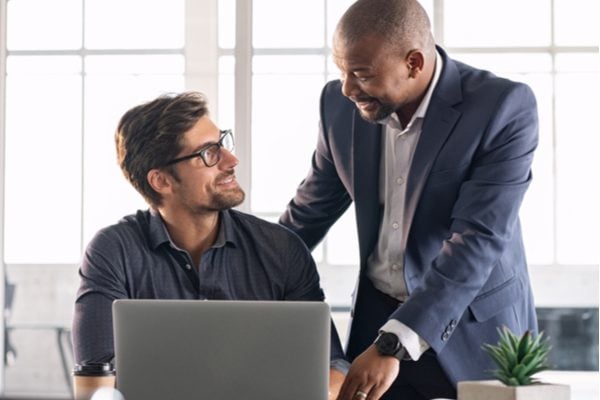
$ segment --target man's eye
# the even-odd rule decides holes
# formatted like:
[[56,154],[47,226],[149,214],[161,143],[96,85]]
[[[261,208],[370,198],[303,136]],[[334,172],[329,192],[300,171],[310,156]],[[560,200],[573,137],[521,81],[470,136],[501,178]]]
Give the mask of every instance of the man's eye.
[[370,76],[356,76],[356,79],[360,82],[367,82],[373,78]]
[[216,144],[212,145],[211,145],[204,150],[203,153],[204,157],[207,159],[211,159],[215,157],[218,154],[219,150],[219,146]]

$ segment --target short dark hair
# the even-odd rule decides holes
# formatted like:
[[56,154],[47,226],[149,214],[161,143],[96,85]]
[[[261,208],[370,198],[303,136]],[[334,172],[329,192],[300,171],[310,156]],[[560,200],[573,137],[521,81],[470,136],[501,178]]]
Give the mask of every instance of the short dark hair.
[[432,51],[435,44],[431,31],[431,25],[426,12],[417,0],[358,0],[345,11],[336,28],[336,38],[343,40],[347,44],[352,44],[365,37],[372,35],[379,37],[394,48],[405,51],[413,50],[419,48],[425,51]]
[[[184,133],[191,129],[201,117],[208,115],[207,101],[204,94],[197,92],[186,92],[178,94],[166,94],[146,103],[134,107],[126,112],[119,121],[115,137],[118,162],[124,175],[149,204],[155,207],[161,205],[161,195],[153,189],[148,182],[147,175],[150,170],[163,167],[172,159],[178,156],[182,148],[182,140]],[[176,177],[173,167],[165,167],[172,174]]]

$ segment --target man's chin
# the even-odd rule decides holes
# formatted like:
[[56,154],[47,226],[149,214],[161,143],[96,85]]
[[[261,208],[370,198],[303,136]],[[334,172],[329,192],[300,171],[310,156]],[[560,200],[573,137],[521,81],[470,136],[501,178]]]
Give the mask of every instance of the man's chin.
[[235,207],[239,205],[244,201],[245,197],[245,192],[240,188],[234,190],[230,190],[226,193],[222,193],[218,196],[216,196],[214,200],[215,204],[215,208],[220,210],[227,209]]
[[375,110],[371,111],[366,111],[362,109],[358,108],[360,114],[363,119],[367,121],[372,123],[376,123],[381,120],[388,117],[394,111],[385,107],[379,107]]
[[373,123],[377,122],[376,115],[378,114],[370,112],[366,112],[362,110],[359,109],[359,113],[362,118],[367,121]]

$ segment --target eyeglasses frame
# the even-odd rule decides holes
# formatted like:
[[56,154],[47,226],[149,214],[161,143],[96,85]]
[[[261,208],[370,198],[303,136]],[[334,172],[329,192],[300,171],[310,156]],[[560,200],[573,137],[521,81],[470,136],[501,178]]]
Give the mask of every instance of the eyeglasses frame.
[[[227,151],[233,151],[235,144],[233,133],[231,129],[224,130],[220,130],[220,137],[218,142],[208,144],[197,151],[193,153],[188,155],[175,158],[167,162],[164,166],[167,167],[186,160],[199,157],[201,158],[205,166],[209,168],[217,164],[221,159],[220,152],[221,148],[224,148],[223,142],[226,137],[230,136],[233,144],[232,149]],[[218,146],[219,156],[216,162],[210,165],[206,160],[204,155],[206,151],[215,145]]]

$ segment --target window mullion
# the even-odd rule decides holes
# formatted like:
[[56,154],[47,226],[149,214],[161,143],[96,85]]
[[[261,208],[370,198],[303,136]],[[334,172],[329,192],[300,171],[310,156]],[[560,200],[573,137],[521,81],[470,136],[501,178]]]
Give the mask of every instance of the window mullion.
[[[4,263],[4,215],[5,211],[4,200],[5,174],[4,152],[5,146],[5,126],[6,70],[6,62],[7,58],[6,49],[7,37],[6,22],[6,12],[7,8],[5,0],[0,0],[0,150],[0,189],[0,287],[0,303],[3,311],[5,308],[5,289],[6,267]],[[6,331],[5,326],[6,322],[4,317],[0,323],[0,348],[5,355],[5,339]],[[5,364],[3,361],[0,365],[0,395],[5,394]]]
[[236,155],[239,160],[239,165],[236,172],[237,178],[242,187],[247,188],[248,193],[245,202],[238,208],[247,212],[251,212],[251,189],[252,165],[251,161],[252,149],[251,135],[252,131],[252,58],[253,54],[252,29],[252,0],[236,0],[236,36],[234,53],[235,61],[234,79],[235,83],[235,106]]

